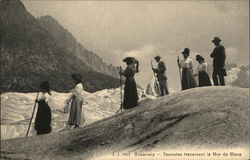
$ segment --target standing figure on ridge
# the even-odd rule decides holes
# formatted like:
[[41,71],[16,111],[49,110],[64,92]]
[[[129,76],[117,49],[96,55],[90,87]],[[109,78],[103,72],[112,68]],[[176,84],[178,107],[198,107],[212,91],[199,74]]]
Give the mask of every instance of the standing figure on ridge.
[[49,83],[46,81],[45,81],[40,84],[41,92],[42,92],[35,101],[38,103],[38,108],[35,120],[35,130],[37,131],[37,135],[50,133],[51,131],[51,110],[48,104],[51,93],[51,91]]
[[134,108],[134,107],[138,106],[138,96],[136,83],[134,77],[135,73],[138,73],[139,71],[139,63],[135,58],[131,57],[128,57],[124,59],[123,62],[126,62],[127,66],[125,70],[118,73],[126,77],[125,84],[124,95],[123,104],[123,108],[126,109]]
[[157,78],[159,82],[160,88],[160,96],[168,95],[169,94],[167,84],[166,68],[166,67],[163,61],[160,61],[161,59],[162,58],[158,55],[153,58],[157,61],[155,62],[158,62],[158,67],[156,68],[152,68],[153,71],[155,71],[153,72],[157,74]]
[[[212,74],[213,81],[215,86],[221,85],[222,86],[226,85],[225,84],[224,76],[226,76],[225,63],[226,57],[225,48],[220,43],[221,39],[218,37],[214,37],[214,39],[212,41],[216,47],[214,49],[210,56],[212,59],[213,57],[213,76]],[[218,80],[218,76],[219,78],[219,83]]]
[[182,86],[182,90],[193,88],[197,87],[197,84],[194,77],[193,72],[193,61],[190,57],[189,59],[189,52],[190,52],[188,48],[185,48],[183,52],[182,52],[184,59],[179,62],[179,58],[177,61],[180,68],[182,68],[182,78],[181,82]]
[[84,98],[83,92],[83,88],[81,75],[77,74],[72,74],[72,78],[74,81],[75,82],[74,89],[71,90],[72,96],[68,99],[67,103],[69,104],[69,103],[72,99],[70,110],[68,122],[68,125],[73,126],[75,127],[73,128],[77,128],[85,121],[84,117],[82,117],[81,113],[82,115],[83,96]]
[[205,59],[200,55],[196,55],[196,60],[197,60],[199,64],[195,72],[194,76],[197,76],[198,74],[199,87],[206,86],[211,86],[211,82],[208,74],[206,71],[207,67],[207,63],[205,63]]

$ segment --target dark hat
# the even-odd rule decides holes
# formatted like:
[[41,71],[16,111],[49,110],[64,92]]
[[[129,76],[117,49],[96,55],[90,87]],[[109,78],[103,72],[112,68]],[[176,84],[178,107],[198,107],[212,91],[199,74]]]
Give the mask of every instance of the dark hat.
[[158,59],[162,58],[158,55],[154,57],[154,59]]
[[44,81],[40,84],[40,88],[46,90],[50,90],[50,86],[48,81]]
[[188,54],[189,56],[189,51],[190,53],[189,48],[185,48],[183,52],[181,53],[184,54]]
[[48,81],[44,81],[40,84],[40,88],[45,91],[49,94],[50,94],[50,91],[51,89]]
[[200,55],[196,55],[196,60],[200,60],[204,62],[205,59]]
[[130,63],[128,64],[136,63],[137,60],[133,57],[125,57],[127,58],[123,59],[123,62]]
[[214,37],[214,39],[210,42],[215,42],[216,41],[220,42],[222,40],[218,37]]
[[40,84],[40,88],[47,92],[49,95],[50,93],[51,88],[49,82],[48,81],[44,81]]
[[76,74],[72,74],[71,76],[73,80],[77,83],[81,83],[82,82],[82,78],[80,74],[74,73]]

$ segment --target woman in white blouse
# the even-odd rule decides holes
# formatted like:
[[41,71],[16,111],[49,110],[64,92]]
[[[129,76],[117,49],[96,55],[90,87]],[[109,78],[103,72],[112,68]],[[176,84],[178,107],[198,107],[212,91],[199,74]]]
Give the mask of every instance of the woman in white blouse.
[[71,100],[72,99],[69,116],[68,125],[74,125],[74,128],[77,128],[83,123],[84,119],[81,114],[82,114],[83,96],[83,89],[81,76],[78,74],[74,74],[73,73],[72,78],[74,81],[75,82],[74,89],[71,90],[72,96],[68,99],[67,103],[69,103]]
[[194,77],[193,72],[193,63],[192,59],[189,58],[189,49],[187,48],[186,47],[182,53],[184,58],[184,59],[179,62],[179,60],[177,61],[179,65],[180,68],[182,68],[182,78],[181,82],[182,86],[182,90],[193,88],[194,88],[198,85],[197,84]]
[[206,71],[207,67],[207,63],[205,63],[205,59],[200,55],[196,55],[196,60],[197,60],[199,64],[195,72],[194,76],[197,76],[198,74],[199,87],[206,86],[211,86],[211,82],[208,74]]

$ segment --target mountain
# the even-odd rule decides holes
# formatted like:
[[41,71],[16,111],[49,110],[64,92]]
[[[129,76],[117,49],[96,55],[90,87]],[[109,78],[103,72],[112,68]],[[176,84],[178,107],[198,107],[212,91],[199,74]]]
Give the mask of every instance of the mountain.
[[78,73],[82,75],[83,79],[83,83],[86,91],[92,92],[106,88],[114,88],[119,86],[119,80],[112,77],[95,71],[88,66],[72,52],[64,46],[59,45],[53,35],[46,29],[27,11],[22,3],[18,0],[0,0],[0,20],[1,28],[0,32],[1,46],[1,92],[13,91],[26,92],[37,91],[39,84],[42,80],[48,80],[51,84],[54,90],[65,92],[72,88],[72,81],[70,75],[73,73]]
[[101,58],[91,51],[87,50],[84,46],[77,42],[76,38],[56,20],[53,17],[49,16],[43,16],[37,19],[41,26],[51,33],[55,39],[58,45],[61,46],[66,47],[68,51],[74,54],[80,59],[88,66],[98,72],[100,72],[109,75],[113,77],[119,78],[119,68],[112,65],[107,65],[107,64],[103,62]]
[[[250,141],[250,126],[249,89],[234,87],[201,87],[178,92],[168,96],[146,101],[137,107],[105,119],[74,130],[39,136],[34,136],[26,138],[20,138],[1,141],[1,159],[51,159],[56,160],[73,159],[90,159],[94,157],[100,157],[106,154],[112,156],[112,153],[142,152],[147,150],[147,153],[157,151],[181,150],[216,148],[216,149],[227,148],[243,148],[249,151]],[[250,157],[241,157],[242,160]]]

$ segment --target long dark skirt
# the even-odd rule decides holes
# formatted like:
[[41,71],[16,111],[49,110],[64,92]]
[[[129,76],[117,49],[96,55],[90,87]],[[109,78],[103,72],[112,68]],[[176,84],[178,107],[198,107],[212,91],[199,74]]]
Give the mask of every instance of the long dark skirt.
[[82,105],[83,101],[78,99],[78,97],[77,99],[75,95],[72,100],[71,105],[69,116],[68,124],[71,125],[76,125],[80,126],[82,123],[82,115],[81,117],[82,109]]
[[128,77],[130,78],[126,78],[125,85],[124,94],[123,107],[124,109],[128,109],[138,106],[138,97],[136,83],[134,77]]
[[188,68],[183,68],[182,73],[182,83],[181,81],[182,85],[182,90],[193,88],[197,87],[197,84],[195,79],[193,75],[193,70]]
[[198,74],[199,83],[199,87],[206,86],[211,86],[211,83],[208,73],[204,71],[200,71]]
[[51,131],[51,110],[47,103],[46,104],[45,100],[42,100],[38,101],[38,107],[37,114],[35,120],[35,128],[37,132],[37,135],[50,133]]

